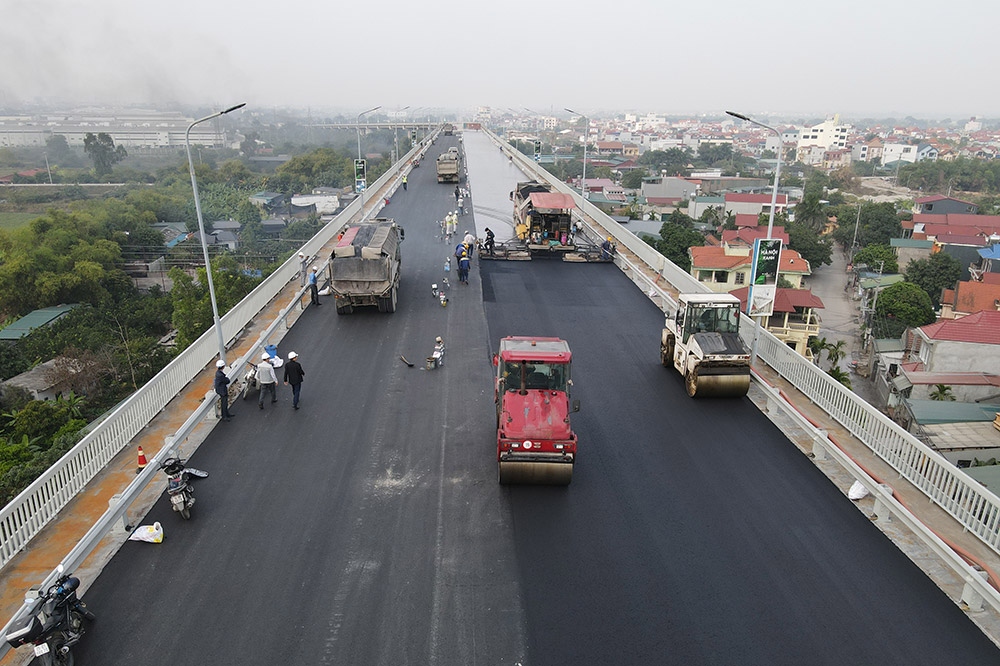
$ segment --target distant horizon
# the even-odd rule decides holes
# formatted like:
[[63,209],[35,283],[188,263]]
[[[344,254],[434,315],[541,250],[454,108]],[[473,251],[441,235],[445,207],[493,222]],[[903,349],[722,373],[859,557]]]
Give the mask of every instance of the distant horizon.
[[[1000,114],[996,117],[945,115],[924,115],[900,111],[880,113],[852,114],[841,112],[766,112],[741,109],[738,111],[756,119],[771,120],[793,124],[809,124],[821,122],[836,115],[844,122],[850,124],[854,121],[878,122],[891,120],[901,122],[910,119],[926,124],[937,122],[963,125],[973,119],[986,125],[1000,124]],[[60,112],[79,112],[85,110],[111,111],[128,109],[163,113],[190,113],[196,109],[209,111],[221,105],[204,103],[181,103],[162,105],[149,102],[110,102],[54,100],[14,104],[0,104],[0,115],[11,115]],[[452,108],[431,108],[411,110],[384,108],[371,115],[378,117],[401,111],[408,118],[414,119],[424,116],[453,116],[468,121],[473,121],[479,108],[484,108],[521,117],[546,116],[570,118],[577,116],[561,108],[537,109],[533,110],[492,107],[484,104]],[[622,108],[598,110],[578,109],[592,118],[605,119],[630,115],[644,116],[650,114],[674,120],[693,119],[718,119],[741,122],[726,115],[726,111],[702,111],[680,112],[651,109]],[[249,103],[242,113],[256,116],[268,113],[279,113],[297,117],[338,116],[352,117],[357,115],[358,107],[328,106],[267,105],[254,109]]]
[[[35,102],[222,109],[244,101],[250,109],[340,110],[346,116],[379,105],[386,109],[443,109],[471,115],[478,105],[559,115],[568,107],[586,114],[607,115],[611,110],[646,109],[677,117],[717,116],[729,108],[755,117],[821,119],[838,112],[844,119],[905,118],[958,121],[1000,114],[1000,89],[990,84],[1000,4],[957,1],[944,7],[930,0],[914,0],[902,8],[890,3],[844,0],[835,6],[805,6],[791,0],[719,0],[706,11],[652,0],[582,1],[570,5],[552,0],[508,0],[502,4],[384,1],[373,7],[359,3],[318,4],[305,0],[287,0],[279,8],[264,0],[176,0],[168,6],[122,0],[82,3],[72,0],[34,0],[6,3],[0,35],[0,108],[31,107]],[[959,44],[955,49],[940,37],[929,43],[926,35],[948,36]]]

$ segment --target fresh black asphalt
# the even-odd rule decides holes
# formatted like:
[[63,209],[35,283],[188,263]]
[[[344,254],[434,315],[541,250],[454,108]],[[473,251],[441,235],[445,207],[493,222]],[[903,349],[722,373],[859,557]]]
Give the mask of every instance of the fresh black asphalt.
[[[99,618],[75,651],[79,664],[287,664],[415,665],[523,664],[993,664],[1000,654],[969,620],[746,399],[690,400],[678,375],[658,365],[660,313],[614,266],[547,261],[474,264],[471,286],[454,284],[445,309],[431,295],[430,283],[440,283],[449,247],[437,238],[436,221],[454,207],[453,187],[434,182],[433,156],[457,140],[443,137],[384,212],[405,226],[402,287],[396,314],[362,311],[338,317],[330,300],[308,310],[278,346],[283,356],[294,349],[306,371],[300,411],[292,410],[290,390],[279,386],[279,403],[258,411],[255,398],[235,405],[233,422],[218,425],[190,462],[212,474],[197,483],[193,520],[184,523],[162,498],[142,523],[162,522],[167,537],[161,545],[127,542],[85,596]],[[499,487],[496,478],[491,352],[501,335],[553,335],[568,339],[574,354],[573,390],[583,409],[572,417],[581,455],[570,487]],[[421,368],[439,334],[448,347],[445,367],[430,372]],[[484,139],[472,135],[465,140],[474,151]]]

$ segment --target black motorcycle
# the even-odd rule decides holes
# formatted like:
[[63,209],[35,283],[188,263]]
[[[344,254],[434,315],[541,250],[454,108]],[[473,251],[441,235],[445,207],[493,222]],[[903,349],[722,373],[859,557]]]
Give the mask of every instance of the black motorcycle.
[[61,564],[58,569],[60,576],[52,586],[38,599],[38,603],[30,615],[14,625],[6,636],[7,643],[14,648],[33,644],[34,655],[42,666],[73,666],[74,660],[70,648],[78,642],[84,633],[83,620],[93,621],[97,618],[77,596],[76,591],[80,584],[80,580],[65,573]]
[[191,481],[191,477],[204,478],[208,476],[207,472],[193,468],[186,467],[186,461],[179,458],[168,458],[161,463],[160,467],[167,476],[167,490],[173,510],[179,512],[183,519],[188,520],[191,516],[190,510],[195,502]]

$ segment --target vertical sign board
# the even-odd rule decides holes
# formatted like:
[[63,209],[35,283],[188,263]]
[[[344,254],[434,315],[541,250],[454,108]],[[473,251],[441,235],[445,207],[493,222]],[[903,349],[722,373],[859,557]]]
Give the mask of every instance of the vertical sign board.
[[534,140],[533,143],[534,155],[534,159],[536,162],[540,161],[541,145],[541,140]]
[[366,188],[366,160],[362,159],[354,159],[355,179],[356,183],[355,188],[355,193],[362,193]]
[[755,239],[750,283],[748,291],[747,304],[747,314],[752,317],[772,316],[773,312],[782,243],[781,239]]
[[417,140],[417,130],[413,128],[410,132],[410,136],[411,142],[412,144],[416,144]]

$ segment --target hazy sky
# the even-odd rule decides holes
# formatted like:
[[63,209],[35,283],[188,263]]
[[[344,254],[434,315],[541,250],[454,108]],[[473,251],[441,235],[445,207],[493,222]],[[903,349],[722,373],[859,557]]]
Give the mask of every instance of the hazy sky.
[[1000,117],[1000,86],[996,85],[1000,54],[995,43],[1000,4],[983,0],[797,2],[792,0],[672,2],[662,0],[449,2],[439,0],[317,1],[207,0],[154,3],[131,0],[4,0],[0,5],[0,108],[43,100],[66,103],[224,106],[245,101],[250,109],[288,106],[359,111],[374,106],[472,110],[481,105],[548,112],[570,107],[585,113],[626,109],[672,113],[717,113],[727,108],[755,114],[950,117]]

